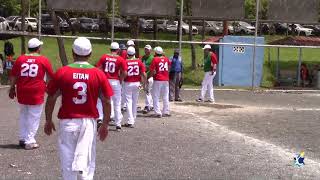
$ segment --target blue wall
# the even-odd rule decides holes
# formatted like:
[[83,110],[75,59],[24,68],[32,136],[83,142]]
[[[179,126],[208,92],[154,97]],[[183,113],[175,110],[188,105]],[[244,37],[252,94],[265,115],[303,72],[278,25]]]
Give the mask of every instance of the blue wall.
[[[245,46],[244,47],[233,45],[221,45],[219,49],[219,67],[218,78],[217,78],[219,86],[230,86],[251,87],[252,83],[253,47]],[[262,80],[263,69],[264,53],[264,47],[257,47],[255,63],[255,78],[254,87],[260,87]],[[238,36],[226,36],[219,42],[228,43],[233,43],[254,44],[254,37]],[[264,44],[265,42],[264,37],[257,37],[257,44]]]

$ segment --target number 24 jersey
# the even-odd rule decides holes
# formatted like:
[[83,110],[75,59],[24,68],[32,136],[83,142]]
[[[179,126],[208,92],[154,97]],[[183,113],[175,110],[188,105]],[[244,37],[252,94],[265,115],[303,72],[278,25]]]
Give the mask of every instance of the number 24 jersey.
[[64,67],[60,68],[56,73],[53,80],[49,82],[48,89],[48,94],[53,95],[59,91],[61,92],[62,98],[62,104],[59,111],[58,116],[59,119],[86,118],[99,118],[97,107],[96,109],[97,100],[101,92],[104,97],[110,98],[113,94],[112,89],[105,75],[100,69],[96,68],[88,63],[75,63]]
[[153,71],[155,71],[156,72],[153,78],[157,81],[169,81],[169,70],[171,63],[168,58],[164,56],[159,56],[161,57],[154,57],[150,66],[150,72]]

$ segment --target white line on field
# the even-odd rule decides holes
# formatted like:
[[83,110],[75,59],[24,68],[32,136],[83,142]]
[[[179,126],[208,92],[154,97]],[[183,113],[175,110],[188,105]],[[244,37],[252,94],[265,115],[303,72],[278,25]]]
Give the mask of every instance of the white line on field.
[[[213,122],[194,113],[186,113],[196,118],[206,122],[215,127],[220,129],[220,130],[224,131],[228,134],[235,136],[244,138],[246,143],[247,142],[253,144],[256,146],[261,146],[264,148],[261,150],[266,149],[271,149],[273,153],[277,154],[281,157],[282,157],[284,161],[286,161],[294,157],[294,155],[298,152],[293,152],[293,150],[284,149],[284,148],[278,146],[271,143],[260,140],[246,135],[235,131],[233,131],[225,127]],[[310,169],[314,172],[316,172],[320,173],[319,169],[320,167],[320,163],[316,160],[309,158],[305,160],[308,165],[308,169]]]
[[[320,93],[320,90],[279,90],[271,89],[268,89],[264,90],[254,90],[254,92],[273,92],[290,93],[300,93],[298,92],[303,93]],[[243,89],[224,89],[218,88],[220,89],[215,89],[215,91],[225,91],[242,92],[250,92],[253,90]],[[182,90],[189,91],[199,91],[202,89],[194,88],[186,88]]]
[[0,86],[0,89],[3,89],[11,87],[6,85],[4,86]]

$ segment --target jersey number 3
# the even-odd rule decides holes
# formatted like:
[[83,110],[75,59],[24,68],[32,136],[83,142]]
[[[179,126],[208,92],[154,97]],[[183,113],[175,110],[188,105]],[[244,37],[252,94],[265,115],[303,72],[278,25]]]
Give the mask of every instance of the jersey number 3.
[[[77,82],[73,85],[73,89],[76,90],[78,90],[78,97],[73,97],[73,102],[76,104],[82,104],[86,103],[87,99],[87,84],[84,82]],[[82,98],[79,98],[80,97]]]
[[26,63],[23,63],[21,66],[22,70],[21,68],[21,76],[24,77],[36,77],[38,73],[38,68],[39,68],[37,64],[30,64],[30,65]]

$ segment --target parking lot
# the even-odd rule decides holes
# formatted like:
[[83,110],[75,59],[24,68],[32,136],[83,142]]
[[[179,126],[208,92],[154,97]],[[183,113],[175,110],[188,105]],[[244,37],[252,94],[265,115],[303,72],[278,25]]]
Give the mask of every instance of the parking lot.
[[[113,131],[114,127],[110,127],[110,134],[106,142],[98,142],[97,156],[96,179],[320,179],[320,151],[319,146],[320,110],[319,105],[320,95],[315,93],[248,92],[230,91],[220,91],[216,92],[217,104],[213,105],[197,103],[193,100],[197,98],[199,91],[183,91],[184,103],[171,103],[172,118],[155,119],[141,114],[138,118],[136,128],[132,129],[125,129],[121,132]],[[17,148],[17,124],[18,113],[17,104],[7,98],[6,89],[0,89],[0,112],[2,117],[0,123],[1,130],[0,141],[0,149],[1,179],[60,179],[59,162],[57,150],[57,133],[51,137],[45,136],[42,130],[43,122],[37,138],[41,146],[39,150],[27,151]],[[302,150],[306,152],[305,166],[300,168],[293,166],[293,158],[295,154]]]

